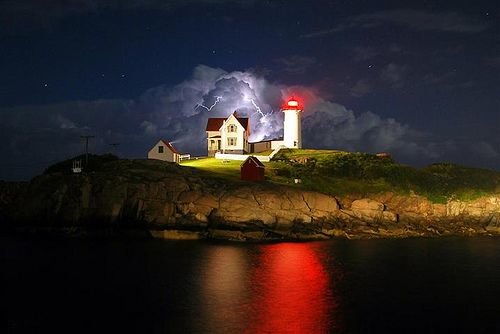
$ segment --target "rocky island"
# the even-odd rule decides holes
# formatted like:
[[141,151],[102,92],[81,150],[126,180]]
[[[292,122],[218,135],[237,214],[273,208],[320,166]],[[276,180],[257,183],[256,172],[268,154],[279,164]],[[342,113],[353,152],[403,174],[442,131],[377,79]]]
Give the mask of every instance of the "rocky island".
[[[470,169],[449,165],[436,165],[420,171],[396,164],[391,158],[368,155],[332,154],[324,155],[302,154],[300,159],[284,152],[274,163],[266,165],[266,181],[258,183],[241,181],[227,174],[217,174],[205,169],[152,160],[121,160],[111,156],[92,156],[88,172],[80,174],[70,174],[67,161],[48,168],[45,173],[25,183],[0,182],[0,219],[4,228],[15,231],[60,233],[77,236],[93,233],[124,233],[134,231],[153,237],[172,239],[221,239],[245,241],[327,239],[336,237],[353,238],[372,238],[465,235],[500,235],[500,172]],[[429,177],[434,187],[442,181],[444,186],[432,192],[422,179]],[[479,184],[471,193],[471,186],[464,192],[463,181]],[[291,178],[300,178],[303,182],[297,184],[290,182]],[[414,172],[417,178],[408,178],[407,171]],[[351,161],[350,169],[345,169],[345,161]],[[394,174],[399,174],[399,181],[394,181]],[[358,161],[358,167],[354,166],[352,161]]]

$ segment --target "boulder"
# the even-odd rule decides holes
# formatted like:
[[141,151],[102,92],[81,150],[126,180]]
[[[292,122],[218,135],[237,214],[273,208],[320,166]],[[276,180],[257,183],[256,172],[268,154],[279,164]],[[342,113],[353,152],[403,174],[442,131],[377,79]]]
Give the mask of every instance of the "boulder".
[[352,202],[351,209],[353,215],[362,219],[375,220],[383,218],[382,213],[385,208],[385,204],[369,199],[365,198],[365,199],[356,200]]
[[447,202],[446,210],[447,216],[458,216],[462,214],[465,210],[466,206],[466,203],[456,200],[451,200]]
[[178,198],[177,205],[179,212],[186,216],[190,216],[196,220],[204,222],[208,222],[208,217],[219,205],[218,199],[214,196],[210,194],[203,193],[199,191],[187,191],[180,194]]
[[398,221],[398,215],[392,212],[388,211],[383,211],[382,214],[382,220],[388,222],[394,222],[394,223]]
[[243,222],[260,221],[266,224],[273,224],[276,220],[275,216],[268,213],[265,209],[260,207],[258,202],[255,199],[250,189],[246,188],[243,188],[238,191],[223,196],[220,200],[219,208],[214,211],[214,216],[223,220],[231,222]]
[[366,222],[397,222],[399,217],[396,213],[386,210],[386,206],[382,203],[371,199],[366,198],[364,199],[356,200],[352,202],[351,209],[350,211],[346,211],[347,214],[351,214],[356,217]]
[[337,201],[334,197],[326,195],[319,193],[309,192],[305,192],[302,194],[303,200],[311,213],[311,216],[316,219],[324,219],[332,216],[340,209],[339,205]]
[[351,210],[356,211],[378,211],[380,212],[384,210],[385,206],[384,204],[371,199],[365,198],[353,201],[351,205]]

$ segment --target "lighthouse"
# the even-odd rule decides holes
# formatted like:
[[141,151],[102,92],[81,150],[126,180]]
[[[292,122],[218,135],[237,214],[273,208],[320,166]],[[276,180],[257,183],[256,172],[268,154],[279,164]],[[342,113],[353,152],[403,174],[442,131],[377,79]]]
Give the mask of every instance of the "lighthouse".
[[291,98],[284,106],[282,110],[284,114],[284,145],[288,148],[302,148],[301,129],[301,113],[302,111],[298,101],[293,98]]

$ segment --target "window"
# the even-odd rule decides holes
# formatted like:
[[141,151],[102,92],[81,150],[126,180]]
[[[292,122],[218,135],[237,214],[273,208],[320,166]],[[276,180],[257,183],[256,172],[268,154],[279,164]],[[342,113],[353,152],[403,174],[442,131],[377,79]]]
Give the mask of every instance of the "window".
[[236,139],[238,138],[228,138],[228,146],[236,146]]
[[294,141],[294,145],[292,146],[296,147],[297,145],[297,141]]
[[158,153],[164,153],[164,146],[158,146]]
[[227,131],[230,132],[236,132],[237,127],[235,126],[237,125],[231,124],[227,127]]

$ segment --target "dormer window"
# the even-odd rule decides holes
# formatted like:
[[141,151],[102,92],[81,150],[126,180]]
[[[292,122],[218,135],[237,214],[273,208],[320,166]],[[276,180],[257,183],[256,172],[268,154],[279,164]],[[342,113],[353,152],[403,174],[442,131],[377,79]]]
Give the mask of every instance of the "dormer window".
[[231,124],[227,127],[227,131],[230,132],[236,132],[237,127],[235,126],[237,125]]

